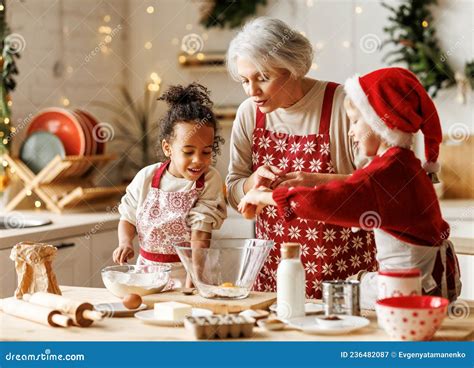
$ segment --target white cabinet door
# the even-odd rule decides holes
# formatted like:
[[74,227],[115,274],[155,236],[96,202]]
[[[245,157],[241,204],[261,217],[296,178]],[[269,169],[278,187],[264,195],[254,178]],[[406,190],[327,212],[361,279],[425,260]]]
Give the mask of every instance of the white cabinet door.
[[9,257],[12,249],[5,249],[0,251],[0,296],[1,298],[14,296],[13,295],[16,288],[17,282],[15,268],[15,263]]
[[104,287],[101,276],[101,270],[105,267],[113,265],[112,256],[113,251],[117,246],[118,241],[117,234],[117,230],[95,233],[91,238],[91,287]]
[[57,278],[59,285],[74,286],[81,286],[86,287],[90,286],[91,280],[90,249],[90,240],[83,236],[77,237],[65,238],[48,242],[58,248],[57,255],[53,262],[52,266]]
[[460,298],[471,300],[474,300],[474,255],[458,254],[457,256],[458,258],[461,276],[462,288]]
[[[112,254],[118,243],[118,237],[117,230],[112,230],[94,234],[91,238],[91,287],[104,287],[101,276],[101,270],[108,266],[114,265],[112,258]],[[134,264],[138,253],[138,238],[135,236],[134,242],[135,258],[127,263]]]

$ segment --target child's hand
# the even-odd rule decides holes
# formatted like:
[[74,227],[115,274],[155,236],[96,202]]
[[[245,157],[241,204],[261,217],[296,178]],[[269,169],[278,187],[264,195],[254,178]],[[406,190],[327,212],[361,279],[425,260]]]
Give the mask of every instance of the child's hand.
[[113,261],[118,264],[122,265],[134,257],[134,251],[133,246],[132,244],[128,244],[126,245],[120,245],[114,250],[113,255]]
[[242,209],[240,206],[241,206],[239,203],[239,210],[245,219],[249,219],[250,220],[256,217],[257,213],[257,206],[249,204],[244,205]]
[[268,205],[276,204],[272,198],[272,192],[269,188],[261,187],[258,189],[252,189],[244,196],[239,204],[238,209],[243,215],[245,218],[249,219],[253,218],[260,213],[263,208]]

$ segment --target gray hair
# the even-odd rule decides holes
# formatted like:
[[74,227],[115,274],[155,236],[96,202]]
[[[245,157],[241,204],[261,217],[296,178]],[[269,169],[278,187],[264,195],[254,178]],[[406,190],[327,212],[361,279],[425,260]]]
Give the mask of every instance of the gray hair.
[[226,57],[227,69],[234,80],[240,80],[237,69],[237,58],[241,57],[251,60],[260,73],[278,68],[287,69],[295,80],[304,77],[308,72],[312,64],[313,56],[313,49],[309,40],[297,31],[291,28],[284,22],[278,19],[265,17],[259,17],[247,23],[231,42]]

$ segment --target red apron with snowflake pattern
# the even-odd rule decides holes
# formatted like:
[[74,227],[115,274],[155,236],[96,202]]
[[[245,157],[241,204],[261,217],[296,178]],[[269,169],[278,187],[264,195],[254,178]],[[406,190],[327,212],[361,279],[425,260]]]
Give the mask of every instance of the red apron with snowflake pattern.
[[[308,298],[321,298],[321,284],[323,280],[345,279],[361,270],[375,271],[377,267],[375,256],[375,245],[372,232],[360,231],[353,233],[351,229],[312,220],[298,219],[287,222],[279,216],[275,206],[267,206],[257,218],[256,225],[256,236],[260,239],[270,239],[275,241],[275,246],[271,251],[256,281],[255,289],[259,291],[276,291],[276,272],[280,259],[280,244],[286,242],[297,242],[301,244],[301,259],[304,266],[306,278],[306,293]],[[326,86],[324,96],[318,134],[300,135],[292,135],[265,130],[265,115],[257,108],[255,129],[253,133],[252,164],[253,172],[263,165],[274,165],[285,172],[334,173],[330,155],[330,124],[334,93],[338,85],[330,81]]]
[[184,269],[174,248],[173,244],[189,241],[191,237],[191,231],[189,226],[186,221],[189,212],[193,207],[199,197],[200,191],[204,188],[205,178],[204,174],[197,180],[194,188],[188,191],[166,192],[159,189],[161,178],[169,164],[169,160],[160,166],[156,171],[152,180],[151,186],[143,205],[137,213],[137,231],[140,249],[139,256],[137,260],[137,264],[154,264],[167,263],[172,265],[171,277],[183,282],[186,275]]

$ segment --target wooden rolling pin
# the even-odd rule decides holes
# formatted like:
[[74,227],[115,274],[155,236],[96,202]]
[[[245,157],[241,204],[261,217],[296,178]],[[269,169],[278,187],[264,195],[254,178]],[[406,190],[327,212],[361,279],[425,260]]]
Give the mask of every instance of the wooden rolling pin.
[[70,316],[75,324],[82,327],[88,327],[95,321],[102,320],[104,316],[101,312],[95,311],[93,309],[93,305],[89,303],[72,300],[63,296],[44,292],[38,292],[33,294],[27,294],[23,295],[23,298],[31,303],[47,307],[56,309],[69,316]]
[[43,306],[32,304],[22,300],[14,298],[6,298],[4,299],[0,299],[0,310],[8,314],[27,320],[55,327],[66,327],[74,325],[72,319],[68,316],[64,315],[58,310],[57,310]]

